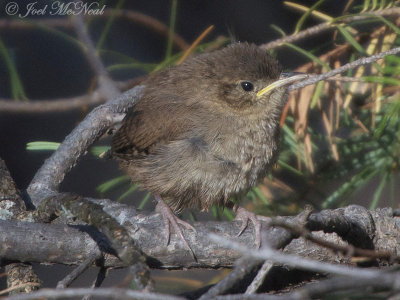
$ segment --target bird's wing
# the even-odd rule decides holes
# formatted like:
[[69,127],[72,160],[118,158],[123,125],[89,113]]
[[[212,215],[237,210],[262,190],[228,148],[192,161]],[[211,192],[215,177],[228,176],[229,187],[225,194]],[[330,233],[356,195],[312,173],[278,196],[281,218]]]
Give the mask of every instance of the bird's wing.
[[190,117],[184,112],[185,108],[183,102],[156,103],[152,101],[137,104],[126,116],[121,127],[115,134],[112,140],[112,152],[114,156],[124,159],[137,158],[142,155],[151,154],[160,145],[167,143],[176,139],[185,132],[190,130],[191,126]]

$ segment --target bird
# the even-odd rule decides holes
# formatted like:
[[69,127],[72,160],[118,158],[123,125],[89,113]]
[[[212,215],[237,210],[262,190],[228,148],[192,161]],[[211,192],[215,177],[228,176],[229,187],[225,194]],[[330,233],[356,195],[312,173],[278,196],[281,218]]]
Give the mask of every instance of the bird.
[[289,76],[283,72],[280,63],[264,50],[254,44],[236,42],[221,49],[195,56],[186,60],[182,63],[151,74],[143,83],[143,91],[141,96],[127,113],[112,139],[111,154],[134,182],[153,194],[157,202],[157,208],[164,218],[168,243],[170,238],[170,224],[183,241],[186,248],[193,252],[186,240],[179,225],[195,231],[192,225],[178,218],[175,214],[189,208],[206,211],[213,205],[233,208],[242,223],[239,234],[244,231],[250,220],[255,226],[255,245],[260,246],[260,218],[253,213],[237,205],[233,205],[230,199],[243,197],[250,188],[258,184],[267,174],[276,162],[279,152],[280,127],[279,123],[283,108],[287,99],[287,85],[305,76],[299,75]]

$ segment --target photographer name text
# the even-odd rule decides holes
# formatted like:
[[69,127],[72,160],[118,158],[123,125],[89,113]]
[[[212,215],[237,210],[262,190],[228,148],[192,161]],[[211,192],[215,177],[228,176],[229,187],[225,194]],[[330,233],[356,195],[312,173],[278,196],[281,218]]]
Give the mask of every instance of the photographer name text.
[[15,15],[21,18],[24,18],[32,16],[67,16],[84,14],[85,15],[103,15],[106,5],[100,6],[99,2],[85,3],[81,1],[75,2],[66,2],[54,1],[51,5],[47,4],[41,5],[36,1],[27,4],[24,8],[20,8],[16,2],[10,2],[5,5],[5,10],[8,15]]

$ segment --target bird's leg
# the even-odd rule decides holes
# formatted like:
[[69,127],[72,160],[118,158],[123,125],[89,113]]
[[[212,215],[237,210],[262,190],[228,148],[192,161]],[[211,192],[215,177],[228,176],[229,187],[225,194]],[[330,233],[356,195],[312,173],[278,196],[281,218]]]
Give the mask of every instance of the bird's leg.
[[261,244],[261,221],[270,221],[271,219],[267,217],[258,215],[255,214],[238,205],[234,205],[233,210],[236,214],[235,220],[240,220],[242,221],[242,225],[238,234],[239,237],[247,227],[248,225],[249,220],[253,223],[254,227],[255,235],[255,244],[257,248],[259,248]]
[[164,220],[167,234],[167,245],[169,244],[170,238],[170,225],[172,225],[173,230],[179,235],[183,242],[186,249],[190,251],[193,258],[196,260],[194,253],[183,234],[182,230],[179,225],[179,224],[186,228],[192,230],[196,232],[194,227],[188,223],[178,218],[160,196],[156,195],[155,198],[157,202],[156,211],[161,213]]

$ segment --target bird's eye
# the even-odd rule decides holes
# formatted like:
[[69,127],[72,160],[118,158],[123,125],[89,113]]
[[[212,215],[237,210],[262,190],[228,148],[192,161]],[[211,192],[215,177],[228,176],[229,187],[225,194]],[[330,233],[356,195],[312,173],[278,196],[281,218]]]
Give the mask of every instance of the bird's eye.
[[251,82],[247,81],[243,81],[242,83],[241,81],[241,87],[242,87],[244,91],[249,92],[253,90],[254,88],[253,84]]

